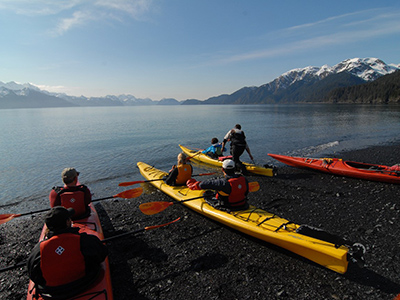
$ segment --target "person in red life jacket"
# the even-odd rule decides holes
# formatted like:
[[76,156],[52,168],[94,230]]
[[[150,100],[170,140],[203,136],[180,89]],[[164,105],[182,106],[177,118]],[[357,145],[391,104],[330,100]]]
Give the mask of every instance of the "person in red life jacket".
[[39,294],[48,294],[54,297],[63,296],[71,293],[71,291],[78,293],[83,290],[97,278],[100,270],[100,264],[106,259],[108,252],[106,247],[97,236],[84,233],[79,233],[79,228],[71,227],[72,222],[71,217],[75,211],[71,208],[66,209],[60,206],[56,206],[49,211],[45,217],[45,223],[48,229],[47,238],[37,244],[32,251],[27,262],[28,273],[30,278],[36,285],[36,289]]
[[208,189],[217,191],[216,197],[212,199],[212,197],[206,197],[206,201],[215,208],[221,209],[227,209],[232,211],[237,210],[243,210],[248,208],[247,196],[249,191],[249,187],[247,179],[243,175],[235,173],[235,164],[233,160],[228,159],[223,162],[222,170],[224,174],[224,178],[215,178],[202,181],[197,181],[194,179],[189,180],[187,183],[188,188],[192,190]]
[[193,170],[192,166],[188,163],[188,159],[184,153],[179,153],[179,154],[177,158],[177,165],[174,165],[167,176],[164,178],[164,182],[169,185],[174,186],[176,186],[185,185],[187,181],[191,178]]
[[91,203],[92,198],[91,193],[87,186],[78,183],[78,177],[80,173],[73,168],[65,168],[62,172],[62,179],[64,183],[64,187],[57,186],[52,188],[52,190],[49,195],[50,207],[61,206],[68,208],[73,208],[75,212],[74,216],[72,216],[72,219],[75,220],[86,217],[90,214],[90,209],[88,205]]
[[247,175],[247,171],[246,168],[240,160],[240,156],[244,153],[245,149],[249,155],[249,156],[252,161],[254,160],[249,147],[246,141],[245,133],[241,129],[241,124],[236,124],[234,128],[229,131],[225,136],[222,143],[222,150],[228,141],[230,141],[230,151],[232,158],[236,165],[237,170],[242,172],[243,175]]

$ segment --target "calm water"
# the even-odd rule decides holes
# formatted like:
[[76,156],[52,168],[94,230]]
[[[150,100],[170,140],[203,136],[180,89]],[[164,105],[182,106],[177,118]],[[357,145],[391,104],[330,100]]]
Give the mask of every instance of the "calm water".
[[[319,156],[344,150],[355,149],[398,140],[400,131],[400,106],[322,105],[209,106],[96,107],[0,110],[0,212],[22,212],[17,208],[32,209],[47,208],[48,202],[47,196],[52,186],[61,184],[60,174],[63,168],[72,166],[81,172],[80,181],[89,186],[96,198],[110,196],[125,189],[118,186],[118,182],[143,179],[136,168],[136,161],[143,161],[167,171],[174,162],[179,151],[178,143],[194,148],[204,148],[209,146],[211,138],[215,136],[221,140],[227,131],[237,123],[241,123],[256,162],[261,165],[267,163],[278,164],[267,156],[267,153],[274,153],[304,156]],[[247,154],[243,154],[243,161],[249,161]],[[202,171],[198,165],[198,171]]]

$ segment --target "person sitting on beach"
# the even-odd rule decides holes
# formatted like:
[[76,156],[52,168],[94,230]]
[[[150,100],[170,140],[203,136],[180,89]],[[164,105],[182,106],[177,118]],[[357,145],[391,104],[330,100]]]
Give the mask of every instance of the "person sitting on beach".
[[73,221],[74,220],[86,217],[90,214],[90,210],[89,205],[92,199],[91,193],[87,186],[78,183],[78,177],[80,173],[73,168],[65,168],[62,172],[62,179],[64,183],[64,187],[57,186],[53,187],[49,195],[50,207],[61,206],[68,208],[73,208],[75,212],[74,216],[72,216]]
[[48,231],[46,239],[36,244],[29,257],[27,263],[29,277],[36,285],[36,291],[40,294],[46,295],[48,294],[55,298],[68,295],[73,291],[76,295],[83,290],[97,278],[100,270],[100,265],[106,258],[108,254],[107,248],[100,240],[97,236],[84,233],[79,233],[79,228],[71,227],[72,222],[71,217],[75,211],[71,208],[66,209],[60,206],[56,206],[49,211],[45,217],[45,221]]
[[219,143],[218,139],[216,137],[212,138],[211,143],[212,145],[206,149],[201,152],[214,159],[219,159],[217,158],[223,155],[223,151],[226,151],[226,148],[222,148],[222,143]]
[[186,184],[190,190],[210,189],[217,191],[216,198],[206,197],[206,200],[209,204],[218,209],[227,209],[232,211],[239,210],[243,210],[248,208],[247,196],[249,191],[249,186],[246,177],[240,174],[235,174],[235,164],[233,160],[228,159],[223,161],[222,169],[224,176],[223,178],[208,179],[204,181],[197,181],[194,179],[188,180]]
[[169,185],[174,186],[185,185],[186,181],[190,179],[192,175],[193,170],[192,166],[188,163],[188,159],[184,153],[179,153],[177,159],[177,165],[173,165],[172,169],[170,170],[168,175],[164,178],[163,178],[165,183]]

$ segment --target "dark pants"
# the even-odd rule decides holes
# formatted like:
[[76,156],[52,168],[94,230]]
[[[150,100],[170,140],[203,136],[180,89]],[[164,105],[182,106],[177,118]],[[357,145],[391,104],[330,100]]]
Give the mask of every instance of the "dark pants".
[[246,168],[240,160],[240,156],[242,155],[246,148],[245,146],[232,145],[231,148],[231,149],[232,160],[235,162],[236,170],[241,172],[243,175],[247,175],[247,171]]

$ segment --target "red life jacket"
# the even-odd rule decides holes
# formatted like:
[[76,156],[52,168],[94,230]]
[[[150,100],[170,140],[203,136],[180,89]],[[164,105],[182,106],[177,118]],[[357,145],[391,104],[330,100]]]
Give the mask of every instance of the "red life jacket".
[[70,283],[85,276],[85,261],[80,249],[80,235],[71,233],[65,233],[54,236],[40,243],[41,265],[41,269],[43,277],[46,281],[46,286],[59,286]]
[[191,179],[192,173],[192,166],[189,164],[183,164],[185,165],[181,165],[177,166],[178,172],[175,183],[177,185],[185,185],[187,181],[187,180]]
[[246,201],[247,189],[246,178],[243,176],[238,176],[240,177],[236,177],[228,179],[228,181],[231,187],[231,193],[228,195],[220,191],[218,192],[217,197],[217,198],[221,199],[228,198],[229,205],[233,207],[238,207],[244,205],[245,205]]
[[72,208],[76,211],[75,212],[74,216],[78,216],[83,215],[87,212],[87,206],[85,203],[85,192],[87,189],[84,185],[80,185],[72,188],[68,187],[65,187],[59,188],[55,190],[60,198],[61,202],[61,206],[65,207],[66,208]]

